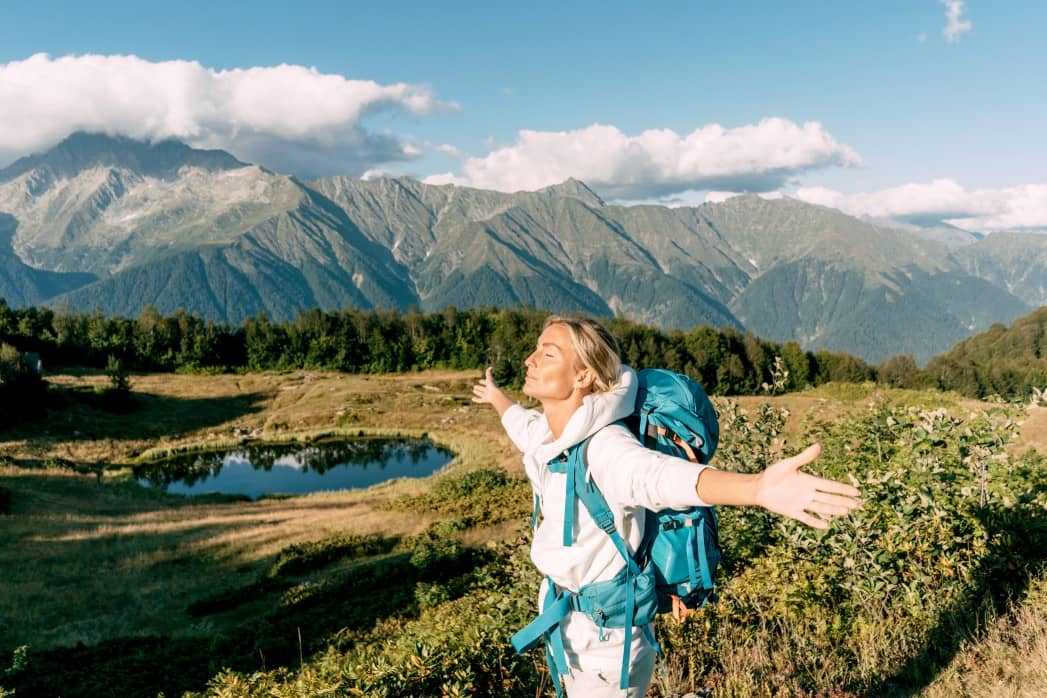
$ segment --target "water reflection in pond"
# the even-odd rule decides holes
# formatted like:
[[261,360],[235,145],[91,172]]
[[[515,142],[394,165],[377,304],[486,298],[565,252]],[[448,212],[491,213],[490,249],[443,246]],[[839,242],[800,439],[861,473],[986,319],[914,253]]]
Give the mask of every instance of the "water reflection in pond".
[[361,439],[352,441],[319,442],[308,445],[258,445],[230,451],[196,454],[140,466],[134,471],[142,484],[165,489],[168,493],[193,495],[212,493],[241,494],[252,498],[275,493],[300,494],[321,491],[362,488],[399,477],[421,477],[431,474],[448,463],[454,454],[426,439]]

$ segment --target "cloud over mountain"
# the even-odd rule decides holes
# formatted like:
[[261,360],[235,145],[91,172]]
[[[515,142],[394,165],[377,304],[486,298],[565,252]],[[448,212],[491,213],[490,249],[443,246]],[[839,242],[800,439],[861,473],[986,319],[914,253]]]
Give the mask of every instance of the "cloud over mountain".
[[1007,188],[968,190],[953,179],[939,179],[923,183],[912,183],[877,191],[846,194],[822,187],[800,188],[795,197],[805,201],[838,209],[857,216],[886,217],[915,221],[940,220],[968,230],[983,232],[1047,228],[1047,184],[1030,184]]
[[522,130],[515,144],[496,149],[484,157],[466,159],[462,166],[463,176],[438,175],[425,180],[431,183],[449,182],[502,191],[535,190],[574,177],[585,181],[603,196],[614,199],[637,199],[663,197],[689,190],[770,191],[781,187],[790,177],[812,169],[834,165],[855,166],[862,163],[858,152],[840,143],[816,121],[798,124],[782,118],[765,118],[758,123],[729,129],[714,123],[682,136],[669,129],[651,129],[633,137],[610,125],[597,124],[571,131],[549,132]]
[[0,64],[0,164],[49,147],[74,131],[91,131],[148,140],[176,138],[198,147],[226,149],[241,158],[278,170],[308,176],[328,174],[358,174],[379,163],[415,160],[421,153],[392,134],[371,132],[362,125],[367,115],[382,110],[401,110],[422,115],[457,106],[436,101],[427,87],[402,83],[383,85],[296,65],[215,70],[190,60],[152,62],[134,56],[90,55],[57,57],[38,54],[24,60]]

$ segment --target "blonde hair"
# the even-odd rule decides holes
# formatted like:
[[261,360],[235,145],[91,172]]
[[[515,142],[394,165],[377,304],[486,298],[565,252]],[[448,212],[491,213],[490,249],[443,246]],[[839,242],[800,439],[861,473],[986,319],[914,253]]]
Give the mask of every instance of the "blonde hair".
[[581,365],[575,368],[587,368],[593,371],[594,377],[592,388],[593,392],[606,392],[617,386],[621,375],[620,349],[617,341],[611,333],[600,324],[588,318],[553,315],[547,318],[543,326],[543,330],[554,324],[562,325],[568,329],[577,359]]

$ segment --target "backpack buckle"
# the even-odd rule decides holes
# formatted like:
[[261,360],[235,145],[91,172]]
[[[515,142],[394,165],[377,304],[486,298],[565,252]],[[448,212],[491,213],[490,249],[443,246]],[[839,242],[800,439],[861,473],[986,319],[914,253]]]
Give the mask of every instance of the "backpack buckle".
[[609,534],[616,532],[613,516],[609,511],[605,511],[598,521],[594,519],[595,523],[603,530]]

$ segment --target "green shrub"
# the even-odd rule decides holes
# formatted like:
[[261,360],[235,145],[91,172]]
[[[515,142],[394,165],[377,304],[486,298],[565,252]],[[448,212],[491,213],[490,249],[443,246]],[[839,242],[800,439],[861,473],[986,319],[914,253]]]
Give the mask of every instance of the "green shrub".
[[534,696],[545,663],[537,654],[517,656],[508,641],[513,633],[532,618],[539,578],[530,561],[524,536],[512,543],[499,546],[477,574],[480,578],[499,581],[493,590],[482,583],[460,598],[447,600],[439,598],[452,591],[448,585],[415,583],[413,590],[419,611],[417,617],[391,616],[371,627],[352,634],[345,647],[329,647],[296,671],[278,670],[245,674],[225,670],[210,681],[207,696],[289,697],[307,695],[387,696]]
[[298,575],[321,568],[338,559],[352,559],[390,552],[399,540],[395,538],[385,538],[376,534],[362,535],[343,532],[317,541],[294,544],[283,549],[268,572],[270,577]]
[[[717,468],[736,472],[753,473],[762,471],[776,459],[782,440],[781,436],[789,411],[763,402],[750,412],[741,408],[734,401],[717,398],[715,403],[721,426],[721,441],[712,464]],[[725,555],[722,561],[724,570],[735,572],[753,560],[774,540],[776,516],[761,509],[729,507],[717,508],[721,546]]]
[[527,480],[509,477],[502,469],[484,469],[453,477],[446,477],[438,480],[430,492],[415,496],[404,496],[387,504],[382,508],[406,511],[430,511],[454,516],[469,526],[493,524],[511,520],[524,520],[529,513],[531,505],[530,486]]
[[427,609],[432,608],[451,599],[451,591],[447,587],[437,583],[419,582],[415,587],[415,599],[417,604],[420,609]]
[[452,520],[432,524],[422,533],[409,540],[407,544],[410,552],[410,562],[416,568],[423,579],[448,579],[463,573],[472,567],[472,551],[461,544],[459,533],[467,527],[461,520]]
[[702,610],[681,627],[663,623],[660,629],[678,671],[696,686],[717,686],[717,696],[768,695],[874,695],[922,686],[947,662],[962,635],[956,629],[977,627],[986,613],[1017,593],[1042,566],[1047,545],[1041,457],[1035,456],[1014,461],[1003,447],[1017,430],[1006,409],[957,415],[942,409],[930,410],[877,402],[861,415],[815,426],[810,436],[824,443],[824,455],[807,469],[836,478],[852,477],[862,492],[863,506],[825,533],[785,520],[772,521],[758,554],[720,586],[720,603]]

